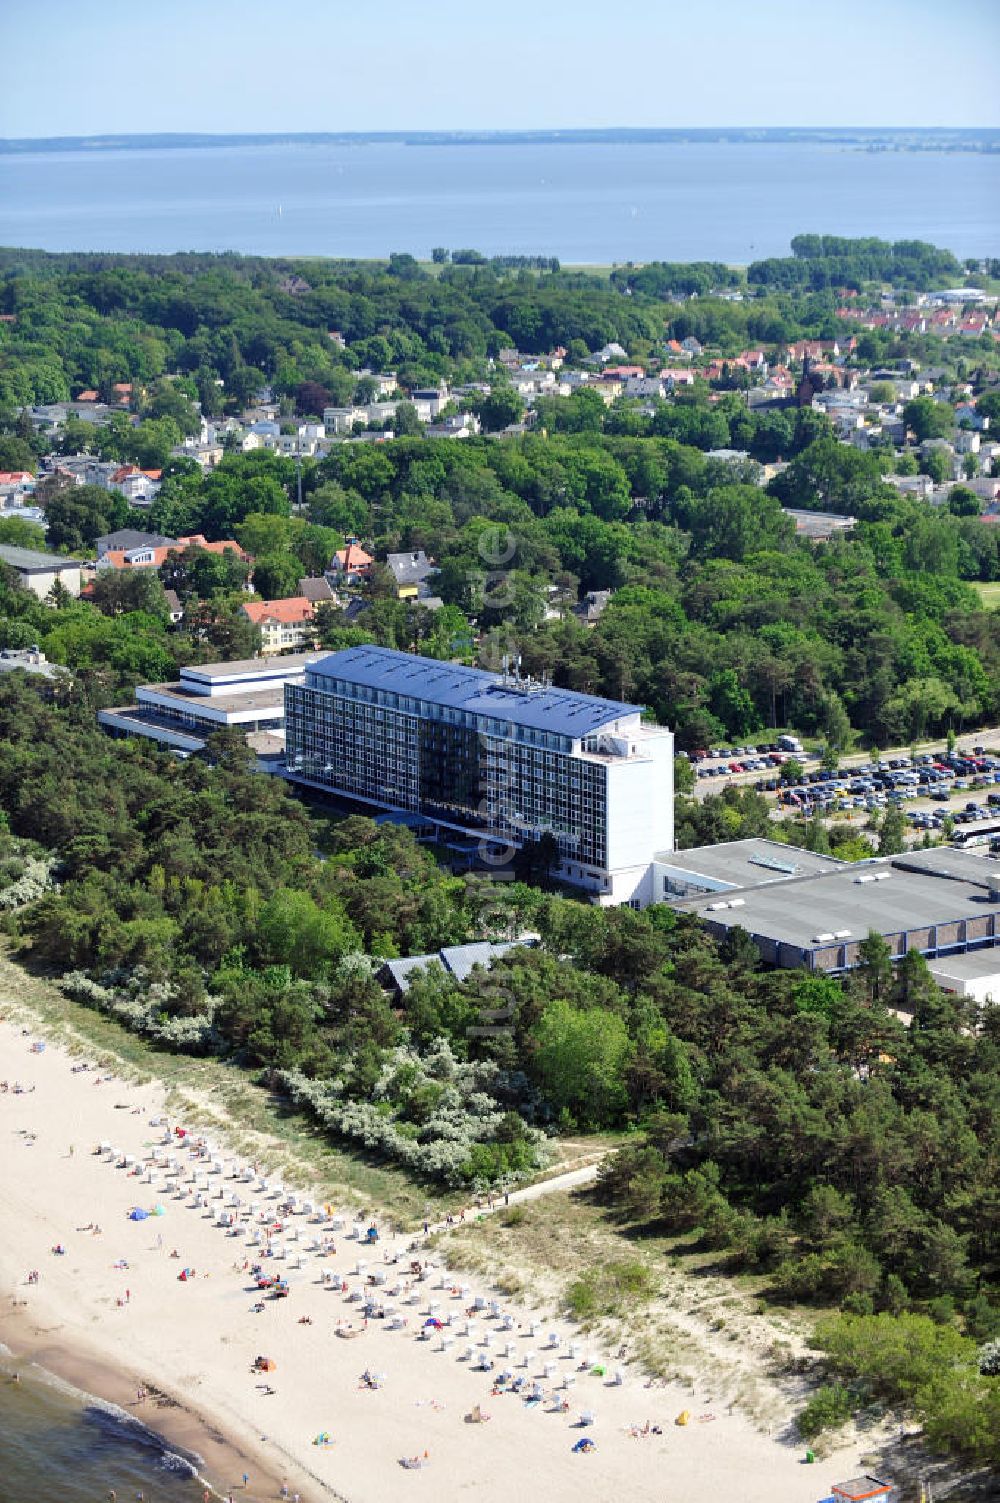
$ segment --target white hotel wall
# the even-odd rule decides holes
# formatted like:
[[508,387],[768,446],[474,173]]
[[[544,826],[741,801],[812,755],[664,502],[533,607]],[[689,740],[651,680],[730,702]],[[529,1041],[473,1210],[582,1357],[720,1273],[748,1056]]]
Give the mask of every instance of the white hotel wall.
[[607,867],[612,879],[611,892],[604,895],[603,901],[616,904],[632,901],[645,905],[652,901],[651,872],[654,854],[673,847],[673,736],[667,729],[645,728],[637,756],[607,764]]

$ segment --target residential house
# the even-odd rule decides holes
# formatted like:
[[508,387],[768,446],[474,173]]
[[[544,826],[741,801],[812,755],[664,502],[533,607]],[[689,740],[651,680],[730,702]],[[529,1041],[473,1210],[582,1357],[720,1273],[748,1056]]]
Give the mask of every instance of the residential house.
[[356,379],[373,383],[373,395],[375,399],[390,398],[397,389],[397,376],[395,372],[374,372],[369,369],[365,369],[354,373]]
[[316,577],[305,577],[299,580],[299,595],[307,599],[315,606],[323,604],[333,604],[337,603],[337,597],[325,575]]
[[968,487],[989,506],[1000,500],[1000,477],[979,476],[971,479],[963,479],[962,484]]
[[119,489],[133,505],[148,505],[159,492],[162,474],[160,469],[144,470],[134,465],[125,465],[117,468],[110,477],[109,488]]
[[[282,434],[273,446],[276,452],[287,457],[306,456],[311,457],[316,454],[319,447],[319,439],[304,437],[301,428],[294,434]],[[267,447],[273,447],[269,443]]]
[[126,527],[111,534],[100,536],[96,541],[96,554],[98,562],[111,551],[126,551],[143,548],[172,547],[177,546],[177,540],[164,535],[144,532]]
[[221,461],[225,451],[221,442],[213,441],[205,443],[194,440],[190,440],[170,450],[174,456],[191,459],[204,470],[214,469]]
[[335,553],[331,562],[330,571],[343,582],[355,583],[369,576],[374,562],[373,558],[362,549],[356,540],[350,540],[345,547]]
[[584,625],[595,626],[612,598],[612,590],[590,590],[575,608],[573,613]]
[[421,421],[430,422],[437,418],[450,399],[450,394],[447,385],[443,383],[438,387],[411,390],[409,399],[415,408]]
[[89,455],[81,454],[54,459],[51,455],[43,463],[43,469],[46,475],[51,475],[57,478],[61,484],[73,484],[79,486],[87,484],[99,486],[106,490],[114,489],[110,478],[120,467],[115,461],[104,461]]
[[325,433],[334,434],[349,434],[352,430],[355,421],[364,421],[361,408],[353,406],[343,407],[329,407],[324,409],[323,420]]
[[261,654],[268,656],[292,650],[306,650],[315,640],[314,603],[303,595],[279,600],[245,602],[240,608],[245,617],[261,630]]
[[990,425],[989,417],[979,412],[973,402],[966,401],[956,405],[955,412],[956,421],[960,424],[966,424],[973,429],[981,432],[987,430]]
[[395,581],[397,598],[402,599],[415,599],[430,593],[426,582],[440,572],[434,561],[428,558],[424,549],[411,552],[388,554],[385,562]]
[[857,519],[851,515],[819,512],[782,507],[784,514],[793,520],[797,534],[812,541],[829,541],[832,537],[849,532],[857,525]]
[[462,439],[477,435],[481,432],[481,421],[472,413],[466,412],[445,417],[438,422],[426,425],[425,436],[429,438],[445,438]]
[[98,569],[160,568],[166,561],[170,552],[181,552],[190,547],[221,555],[231,551],[243,562],[249,562],[249,558],[236,541],[232,539],[209,542],[200,534],[182,536],[176,539],[164,539],[154,543],[144,542],[125,548],[108,548],[98,555],[97,563]]
[[[540,394],[555,394],[556,390],[562,391],[563,381],[558,382],[554,372],[537,370],[533,371],[518,370],[511,374],[510,385],[526,403]],[[584,384],[585,379],[581,373],[566,373],[566,377],[570,384],[567,387],[567,394],[574,384]],[[572,381],[575,375],[579,378],[577,382]]]
[[[453,980],[464,983],[471,976],[476,966],[488,971],[494,960],[505,955],[518,946],[529,946],[537,943],[537,936],[531,935],[512,941],[495,942],[481,941],[443,948],[433,953],[385,961],[377,974],[384,986],[399,998],[404,997],[409,990],[413,976],[426,972],[429,967],[437,965]],[[433,829],[429,820],[426,827]]]
[[665,395],[665,383],[662,376],[650,376],[643,375],[629,377],[625,383],[625,393],[628,397],[644,399],[663,399]]
[[0,471],[0,505],[5,506],[17,504],[34,491],[35,485],[35,478],[29,471]]
[[912,496],[925,500],[929,500],[934,492],[934,481],[929,475],[923,474],[908,476],[888,474],[883,478],[888,483],[905,495]]
[[179,597],[173,589],[165,589],[164,594],[168,608],[171,625],[178,625],[183,620],[184,610]]

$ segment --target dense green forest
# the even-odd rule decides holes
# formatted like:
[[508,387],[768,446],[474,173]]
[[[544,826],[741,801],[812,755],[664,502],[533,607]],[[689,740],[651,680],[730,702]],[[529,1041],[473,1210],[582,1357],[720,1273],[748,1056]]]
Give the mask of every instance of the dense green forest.
[[[258,589],[294,590],[298,575],[319,569],[345,535],[361,536],[376,550],[425,547],[442,569],[435,586],[451,610],[440,617],[394,599],[390,583],[378,575],[366,589],[370,609],[351,626],[333,610],[324,610],[320,638],[330,648],[370,639],[445,656],[467,649],[476,631],[483,660],[495,661],[516,642],[527,668],[570,687],[643,703],[691,749],[785,723],[843,745],[850,725],[883,745],[993,722],[1000,711],[1000,632],[968,581],[1000,577],[1000,529],[888,491],[875,463],[858,470],[857,454],[823,435],[807,444],[780,478],[782,490],[799,503],[817,499],[817,486],[851,488],[841,502],[864,518],[853,537],[818,546],[797,539],[776,495],[740,480],[699,450],[671,439],[554,433],[506,442],[398,440],[390,446],[342,445],[305,476],[305,515],[291,516],[295,465],[266,454],[228,457],[206,478],[189,466],[166,481],[150,512],[132,517],[134,526],[239,539],[258,558]],[[56,663],[113,670],[115,685],[168,676],[177,661],[252,651],[252,630],[237,614],[246,567],[193,550],[160,572],[192,607],[182,633],[168,633],[162,592],[151,582],[103,583],[95,605],[64,601],[56,612],[16,590],[0,590],[0,647],[39,641]],[[69,490],[50,512],[51,540],[85,551],[101,532],[130,520],[127,507],[100,490]],[[595,628],[585,627],[570,611],[582,590],[617,592]],[[5,541],[28,541],[23,524],[0,523]]]
[[[804,337],[832,338],[841,331],[835,290],[883,279],[917,289],[962,279],[963,269],[949,253],[921,243],[799,236],[790,256],[752,266],[747,276],[710,263],[624,268],[608,278],[565,269],[535,270],[477,258],[427,269],[406,254],[393,255],[387,263],[320,260],[271,260],[235,255],[129,256],[0,249],[0,311],[16,320],[0,326],[0,409],[66,399],[86,387],[108,392],[115,381],[148,383],[175,371],[192,379],[205,413],[219,412],[225,399],[247,400],[266,378],[284,396],[312,383],[338,402],[349,400],[357,368],[397,371],[402,386],[418,386],[443,376],[459,380],[481,376],[485,359],[511,344],[530,354],[562,345],[575,357],[615,340],[639,358],[667,334],[681,339],[691,332],[731,353],[749,341],[776,345]],[[741,284],[749,295],[738,304],[712,295]],[[694,292],[702,294],[696,303],[663,303]],[[343,336],[344,348],[329,338],[331,329]]]
[[[569,686],[641,701],[691,749],[786,724],[838,744],[854,730],[882,745],[990,722],[1000,714],[1000,632],[968,585],[1000,579],[1000,529],[982,523],[975,495],[957,485],[951,506],[930,507],[887,484],[890,469],[912,467],[913,457],[841,444],[817,411],[748,407],[741,392],[699,382],[666,401],[605,405],[594,391],[537,400],[538,428],[522,438],[346,444],[303,466],[305,513],[293,515],[294,464],[265,453],[231,454],[208,476],[169,450],[205,414],[240,409],[267,380],[289,413],[352,400],[358,367],[396,370],[401,385],[491,377],[499,422],[517,415],[521,402],[489,359],[508,343],[536,352],[561,342],[574,360],[614,338],[637,360],[649,360],[668,338],[694,333],[725,355],[759,340],[777,352],[788,339],[842,334],[833,290],[804,286],[772,292],[723,267],[654,265],[605,277],[457,259],[429,270],[402,254],[385,263],[275,262],[236,256],[70,256],[11,250],[0,258],[0,464],[33,466],[45,441],[33,433],[22,405],[132,380],[141,422],[117,412],[104,427],[69,419],[56,446],[164,468],[164,485],[151,510],[133,515],[117,493],[54,487],[45,496],[49,545],[85,555],[101,533],[126,524],[238,540],[254,555],[257,593],[286,594],[301,573],[318,572],[347,535],[376,552],[425,546],[442,568],[436,587],[450,609],[439,618],[395,600],[384,576],[371,582],[367,612],[350,624],[326,610],[321,641],[332,647],[367,638],[447,657],[470,652],[492,662],[516,644],[527,667]],[[53,661],[104,672],[109,694],[141,677],[167,677],[179,660],[253,650],[253,631],[237,614],[246,568],[195,551],[160,571],[189,607],[183,632],[169,634],[156,590],[102,591],[94,608],[63,603],[55,616],[7,593],[0,600],[0,646],[40,639]],[[907,272],[912,286],[960,276],[957,262],[931,246],[799,236],[782,266],[849,270],[848,285]],[[967,342],[957,351],[938,339],[873,332],[859,339],[859,361],[919,354],[964,379],[984,381],[997,362],[995,342]],[[797,539],[782,506],[849,511],[861,520],[853,537],[815,546]],[[582,591],[617,591],[598,625],[590,630],[571,614]],[[3,539],[39,544],[21,522],[0,521]],[[913,422],[955,423],[953,407],[941,402]],[[788,466],[762,489],[758,466],[779,460]],[[747,452],[742,466],[710,458],[720,448]],[[743,301],[718,297],[737,282]]]

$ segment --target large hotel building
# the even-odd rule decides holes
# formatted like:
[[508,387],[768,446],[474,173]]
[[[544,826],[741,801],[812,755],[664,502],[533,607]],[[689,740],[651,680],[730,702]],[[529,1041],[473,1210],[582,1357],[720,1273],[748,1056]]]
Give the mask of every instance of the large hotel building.
[[303,682],[285,686],[286,765],[292,779],[383,810],[408,812],[453,831],[480,838],[488,850],[502,850],[548,833],[556,838],[560,855],[559,875],[604,903],[645,902],[652,856],[673,846],[673,739],[669,730],[641,721],[641,707],[373,646],[362,646],[318,657],[307,664]]

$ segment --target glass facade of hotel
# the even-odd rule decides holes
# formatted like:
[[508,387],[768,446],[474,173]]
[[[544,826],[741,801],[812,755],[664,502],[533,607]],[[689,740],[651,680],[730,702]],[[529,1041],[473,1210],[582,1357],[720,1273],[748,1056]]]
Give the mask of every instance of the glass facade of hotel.
[[380,806],[418,813],[451,826],[515,843],[549,832],[556,838],[561,854],[592,868],[605,868],[607,861],[606,759],[581,753],[579,740],[560,733],[378,687],[307,671],[305,683],[286,687],[286,761],[292,777]]

